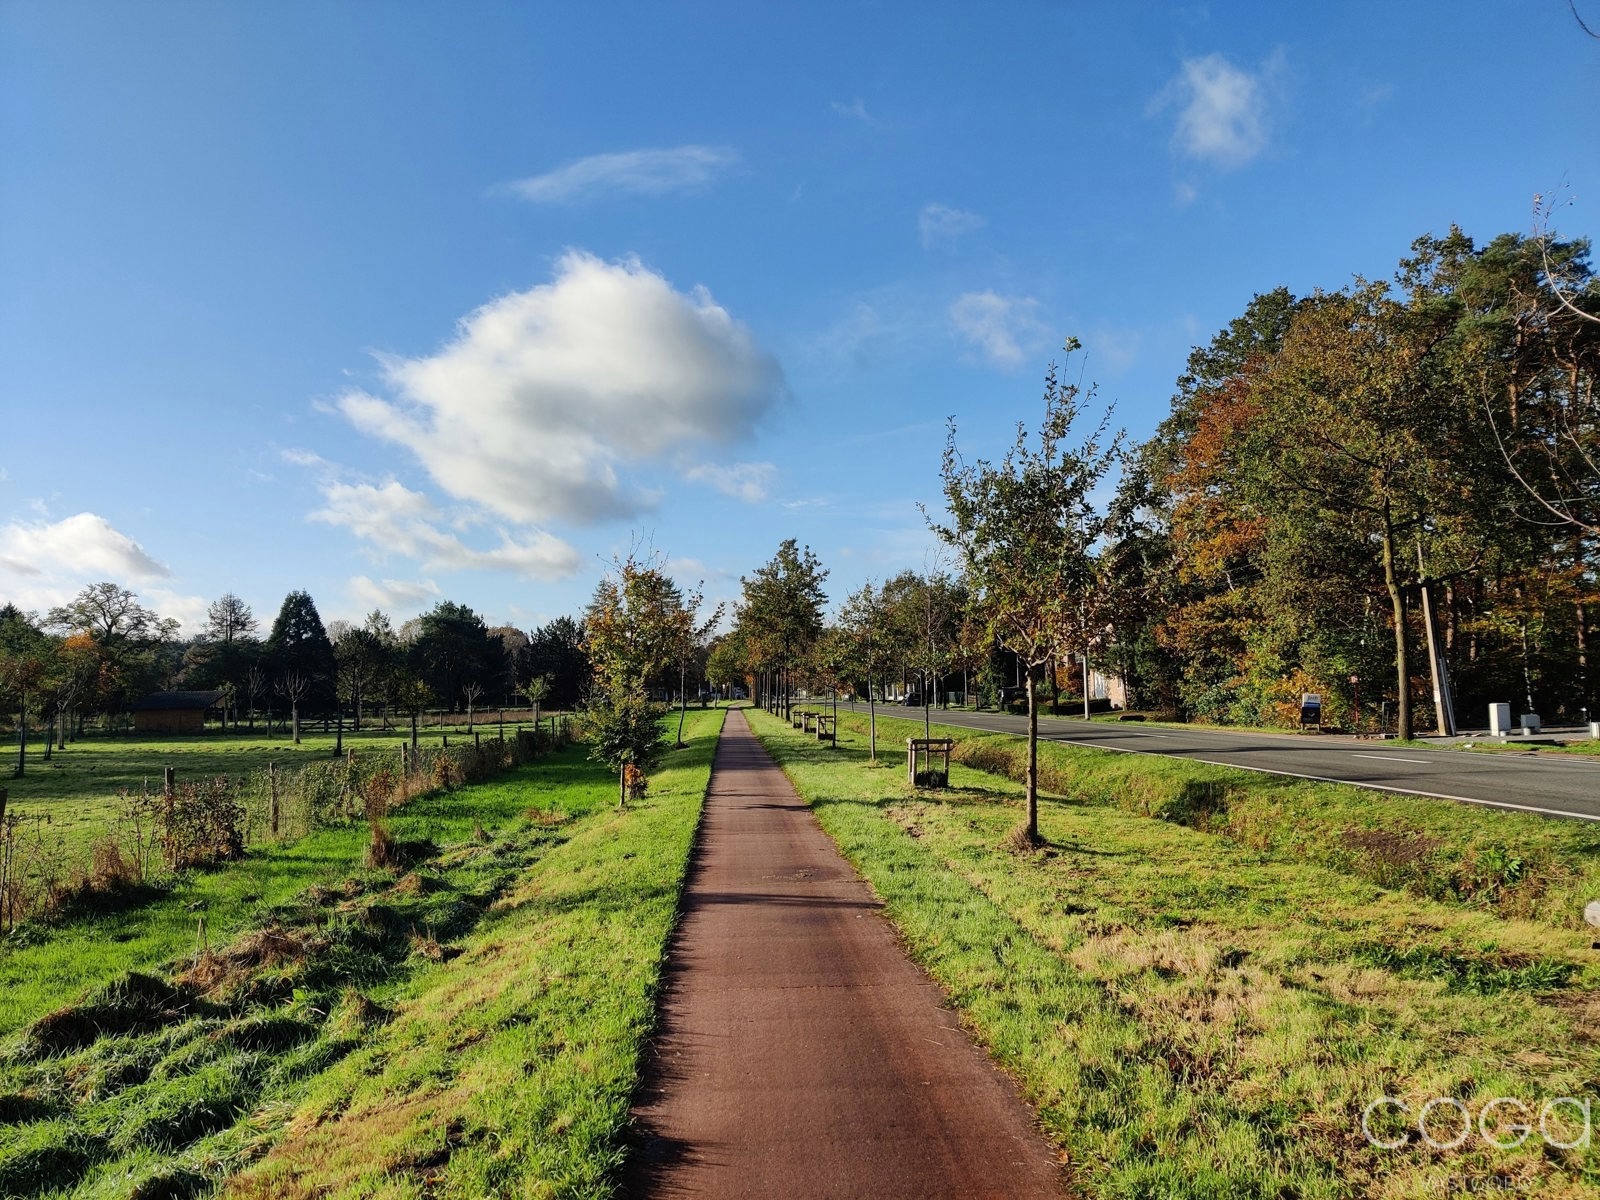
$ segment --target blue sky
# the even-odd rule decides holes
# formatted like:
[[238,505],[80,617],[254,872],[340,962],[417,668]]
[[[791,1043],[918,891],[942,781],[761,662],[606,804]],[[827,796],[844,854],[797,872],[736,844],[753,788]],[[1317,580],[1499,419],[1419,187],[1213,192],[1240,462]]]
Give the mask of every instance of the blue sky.
[[307,588],[328,620],[381,606],[401,620],[445,597],[521,627],[582,607],[606,558],[644,538],[721,600],[788,535],[811,544],[833,571],[833,595],[924,560],[932,547],[915,503],[935,501],[944,418],[956,416],[964,449],[999,454],[1016,422],[1037,417],[1043,369],[1070,333],[1087,346],[1086,372],[1135,438],[1161,420],[1187,352],[1272,286],[1304,291],[1390,273],[1414,237],[1459,223],[1477,239],[1532,228],[1532,194],[1561,190],[1560,233],[1589,235],[1600,223],[1600,43],[1583,36],[1564,0],[1342,4],[940,4],[30,3],[0,3],[0,598],[41,609],[99,578],[114,578],[193,627],[211,598],[232,589],[269,621],[287,590]]

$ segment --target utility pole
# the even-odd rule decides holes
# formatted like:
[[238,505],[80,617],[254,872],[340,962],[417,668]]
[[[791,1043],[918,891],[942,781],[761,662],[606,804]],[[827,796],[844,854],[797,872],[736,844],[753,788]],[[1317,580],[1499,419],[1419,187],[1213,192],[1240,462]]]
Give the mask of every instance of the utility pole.
[[1452,694],[1446,662],[1438,641],[1432,593],[1424,568],[1422,547],[1420,537],[1416,543],[1419,568],[1419,584],[1433,687],[1433,695],[1438,729],[1442,735],[1453,736],[1456,732]]

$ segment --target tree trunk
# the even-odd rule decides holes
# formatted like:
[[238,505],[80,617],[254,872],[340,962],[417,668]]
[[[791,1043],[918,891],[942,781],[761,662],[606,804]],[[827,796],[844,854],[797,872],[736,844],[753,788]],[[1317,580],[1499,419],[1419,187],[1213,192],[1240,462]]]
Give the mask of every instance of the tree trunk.
[[686,691],[686,665],[680,661],[680,716],[676,740],[676,746],[682,748],[685,744],[683,737],[683,731],[686,713],[687,696]]
[[1038,841],[1038,720],[1035,673],[1031,664],[1026,674],[1026,690],[1028,713],[1028,761],[1025,781],[1027,814],[1026,821],[1026,834],[1030,843]]
[[298,746],[301,742],[300,729],[300,722],[298,708],[298,702],[291,705],[291,721],[292,743]]
[[1411,739],[1414,732],[1411,709],[1404,595],[1398,578],[1395,560],[1394,534],[1390,509],[1387,499],[1383,506],[1382,559],[1386,586],[1391,601],[1395,646],[1395,662],[1397,681],[1397,736],[1402,739]]
[[25,776],[27,737],[26,704],[26,692],[24,691],[20,698],[18,724],[18,733],[19,739],[17,764],[13,774],[17,779]]
[[625,808],[626,804],[626,794],[627,790],[626,781],[626,765],[625,763],[619,767],[619,810]]
[[1533,693],[1534,689],[1531,662],[1531,655],[1528,637],[1528,622],[1524,616],[1520,623],[1520,654],[1527,707],[1525,712],[1532,713],[1537,711]]
[[1587,607],[1582,601],[1576,605],[1576,645],[1580,695],[1586,712],[1590,710],[1592,703],[1588,666],[1588,636]]
[[876,766],[876,724],[875,701],[870,673],[870,648],[869,650],[869,665],[867,673],[867,683],[869,714],[869,749],[871,763]]
[[418,736],[419,714],[417,710],[412,710],[411,715],[411,723],[410,742],[412,750],[416,751],[418,747]]

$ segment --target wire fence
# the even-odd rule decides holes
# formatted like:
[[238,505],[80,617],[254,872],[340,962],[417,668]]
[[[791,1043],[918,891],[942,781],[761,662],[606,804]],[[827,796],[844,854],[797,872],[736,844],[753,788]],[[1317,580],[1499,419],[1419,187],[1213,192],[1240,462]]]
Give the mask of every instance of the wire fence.
[[173,768],[166,768],[160,789],[121,790],[116,817],[91,841],[54,830],[48,813],[7,814],[7,791],[0,787],[0,934],[32,919],[60,914],[73,905],[121,891],[158,886],[182,872],[242,858],[251,848],[296,842],[315,830],[363,819],[374,820],[420,796],[487,779],[567,745],[573,736],[569,717],[551,717],[549,728],[513,730],[510,736],[485,736],[483,729],[437,746],[415,747],[405,740],[384,748],[358,748],[341,757],[283,770],[274,764],[239,775],[211,775],[180,779]]

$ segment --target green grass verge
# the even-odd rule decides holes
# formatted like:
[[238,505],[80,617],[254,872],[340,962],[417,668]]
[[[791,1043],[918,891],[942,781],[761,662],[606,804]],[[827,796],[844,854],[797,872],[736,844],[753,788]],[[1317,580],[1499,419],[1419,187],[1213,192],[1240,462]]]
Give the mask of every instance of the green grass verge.
[[[840,749],[825,748],[758,710],[751,722],[851,861],[881,896],[913,955],[945,989],[976,1035],[1018,1080],[1087,1196],[1173,1200],[1254,1197],[1438,1196],[1469,1187],[1543,1196],[1594,1195],[1600,1176],[1594,1149],[1547,1149],[1537,1134],[1518,1151],[1494,1151],[1475,1135],[1457,1151],[1430,1151],[1416,1139],[1396,1151],[1371,1147],[1359,1132],[1363,1107],[1386,1094],[1419,1106],[1435,1096],[1458,1097],[1475,1116],[1496,1095],[1522,1099],[1535,1112],[1547,1098],[1593,1095],[1600,1077],[1600,973],[1586,935],[1378,886],[1352,872],[1311,865],[1107,802],[1106,792],[1134,786],[1145,768],[1156,778],[1147,794],[1165,793],[1164,762],[1097,754],[1112,776],[1098,779],[1092,763],[1077,763],[1077,784],[1041,805],[1042,851],[1019,854],[1005,847],[1021,816],[1020,787],[995,775],[957,765],[948,792],[912,794],[892,750],[878,769],[869,768],[858,721]],[[1405,1132],[1381,1113],[1373,1131],[1389,1140]],[[1380,794],[1368,794],[1375,823],[1386,806]]]
[[690,715],[688,747],[669,756],[645,800],[618,814],[611,774],[575,747],[491,782],[420,801],[391,830],[413,861],[389,870],[357,870],[257,911],[254,923],[216,952],[182,959],[156,974],[124,974],[11,1036],[0,1053],[0,1196],[191,1196],[222,1186],[235,1195],[607,1195],[618,1163],[639,1054],[652,1023],[654,992],[723,713]]
[[[1600,823],[1566,820],[1324,782],[1304,780],[1151,755],[1118,754],[1062,743],[1039,743],[1041,788],[1089,803],[1205,830],[1279,862],[1314,864],[1435,899],[1576,930],[1583,928],[1583,906],[1600,896]],[[956,737],[958,760],[1020,782],[1025,771],[1026,741],[1017,735],[943,726],[940,733]],[[922,722],[878,717],[880,755],[903,758],[905,737],[922,735]],[[849,737],[864,743],[868,719],[863,715],[840,716]]]

